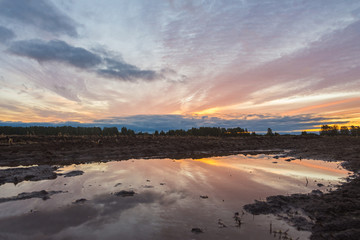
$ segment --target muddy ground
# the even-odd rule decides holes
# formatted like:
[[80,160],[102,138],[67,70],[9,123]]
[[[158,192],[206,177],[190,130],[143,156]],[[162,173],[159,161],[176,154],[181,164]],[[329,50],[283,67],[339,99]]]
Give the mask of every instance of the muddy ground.
[[[19,173],[19,177],[14,180],[14,175],[9,173],[19,170],[0,170],[0,179],[3,183],[24,180],[41,180],[41,172],[46,172],[46,178],[55,178],[51,166],[115,160],[125,160],[135,158],[198,158],[212,156],[220,156],[241,153],[249,154],[264,153],[276,153],[291,149],[289,155],[299,158],[308,158],[326,160],[346,161],[343,166],[355,172],[354,176],[336,190],[325,194],[314,192],[310,194],[297,194],[290,196],[270,196],[266,202],[256,202],[250,205],[246,205],[245,209],[254,214],[275,214],[292,223],[300,229],[308,229],[312,231],[311,239],[357,239],[360,234],[360,182],[359,178],[360,162],[360,138],[352,137],[289,136],[277,136],[273,137],[259,136],[230,138],[202,137],[139,136],[133,137],[122,136],[112,137],[87,137],[11,136],[11,143],[6,136],[0,136],[0,166],[15,166],[44,165],[44,168],[24,168],[27,173]],[[299,212],[306,214],[304,218]]]

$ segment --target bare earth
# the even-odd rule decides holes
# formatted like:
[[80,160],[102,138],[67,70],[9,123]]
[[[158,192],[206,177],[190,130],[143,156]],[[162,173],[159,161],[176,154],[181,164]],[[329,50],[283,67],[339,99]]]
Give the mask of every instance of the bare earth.
[[[11,136],[12,143],[4,136],[0,136],[0,166],[29,166],[21,170],[17,168],[0,170],[0,185],[10,181],[14,183],[25,180],[30,180],[34,181],[56,177],[54,165],[66,165],[70,164],[116,160],[125,160],[135,158],[196,158],[236,154],[279,153],[285,150],[291,150],[288,155],[293,157],[335,161],[345,161],[344,167],[355,172],[354,176],[349,177],[348,181],[333,192],[324,194],[317,192],[310,194],[298,194],[290,196],[273,196],[268,198],[266,202],[257,202],[245,206],[245,210],[255,214],[278,214],[301,229],[310,229],[313,233],[310,239],[357,239],[360,234],[360,138],[352,137],[287,136],[267,137],[263,136],[235,138],[197,137],[142,136],[130,137],[125,136],[109,137],[71,137]],[[311,221],[294,215],[294,209],[300,209],[305,212]],[[30,167],[30,165],[44,165],[41,167]]]

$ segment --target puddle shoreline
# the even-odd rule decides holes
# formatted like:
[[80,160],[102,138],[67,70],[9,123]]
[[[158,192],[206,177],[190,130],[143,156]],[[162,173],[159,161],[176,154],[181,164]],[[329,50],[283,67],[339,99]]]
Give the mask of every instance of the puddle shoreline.
[[[54,190],[64,191],[63,193],[64,197],[72,194],[71,191],[65,194],[66,184],[60,184],[61,182],[66,180],[66,182],[68,185],[72,182],[77,181],[82,178],[87,177],[91,180],[89,173],[92,173],[91,166],[94,166],[97,170],[95,171],[96,173],[94,180],[88,183],[84,182],[83,185],[86,189],[92,189],[96,188],[98,189],[102,187],[106,188],[106,183],[108,180],[103,180],[103,183],[99,182],[103,175],[101,175],[107,172],[105,167],[109,165],[109,169],[114,169],[118,166],[123,166],[117,176],[121,175],[123,170],[129,168],[129,171],[134,171],[138,170],[143,171],[139,169],[140,163],[145,167],[153,165],[153,163],[158,162],[157,164],[162,164],[166,161],[166,166],[173,168],[172,165],[176,168],[181,165],[182,171],[188,171],[194,167],[198,168],[198,174],[206,169],[209,171],[220,171],[222,175],[220,179],[230,179],[228,181],[234,178],[238,181],[242,182],[242,175],[245,174],[249,176],[254,176],[270,169],[275,169],[275,172],[269,175],[269,180],[270,182],[277,178],[276,175],[272,176],[272,174],[277,174],[276,171],[281,171],[281,169],[286,168],[286,166],[290,166],[298,168],[305,168],[309,166],[303,165],[297,165],[297,162],[302,162],[298,159],[296,160],[292,158],[288,162],[289,158],[287,153],[280,153],[279,157],[261,154],[257,151],[257,155],[247,155],[249,152],[245,152],[246,155],[236,155],[225,157],[214,158],[204,159],[192,159],[176,160],[168,159],[148,160],[144,159],[142,160],[116,161],[105,163],[98,163],[58,167],[56,169],[57,178],[50,180],[45,180],[45,182],[52,181],[57,181],[60,183],[53,186]],[[91,205],[95,202],[93,201],[102,203],[110,201],[106,198],[114,199],[109,202],[118,201],[131,201],[131,199],[139,199],[135,201],[137,201],[144,198],[144,196],[149,196],[145,194],[147,193],[156,192],[164,188],[169,189],[165,191],[171,190],[174,186],[173,183],[169,182],[169,179],[158,179],[155,181],[149,177],[143,176],[144,178],[142,183],[132,182],[126,178],[121,181],[119,179],[113,180],[111,178],[111,187],[114,188],[113,192],[109,196],[109,192],[105,193],[104,197],[100,198],[101,200],[92,199],[92,197],[87,195],[75,195],[68,204],[74,205],[73,203],[81,208],[88,206],[93,206]],[[232,185],[217,185],[215,178],[211,184],[217,189],[222,188],[223,193],[219,195],[210,194],[209,190],[197,191],[189,195],[189,193],[185,194],[186,198],[190,198],[191,201],[208,204],[212,203],[208,206],[212,208],[212,204],[218,205],[229,204],[229,202],[234,201],[234,197],[231,197],[233,193],[228,196],[223,194],[227,192],[226,188],[231,188]],[[227,225],[236,226],[237,223],[232,213],[228,213],[225,217],[223,216],[217,220],[219,228],[223,228],[223,225]],[[191,228],[197,228],[202,229],[205,233],[199,233],[199,237],[203,235],[209,237],[208,233],[214,231],[205,226],[207,225],[200,224],[200,226],[196,226],[192,224]],[[266,158],[265,165],[257,166],[250,166],[257,163],[259,156],[264,156],[260,158]],[[247,196],[247,200],[243,200],[243,204],[250,203],[258,197],[252,196]],[[160,202],[171,202],[175,200],[167,199],[166,195],[169,194],[164,192],[164,196],[160,198]],[[238,204],[233,205],[233,207],[228,207],[232,205],[231,204],[226,208],[230,208],[232,212],[240,211],[241,214],[242,210],[237,207]],[[295,187],[300,184],[303,185],[305,184],[304,177],[301,177],[301,181],[292,186]],[[61,193],[54,196],[50,199],[45,202],[52,201],[53,197],[56,199],[59,198],[63,198]],[[283,182],[287,182],[286,178],[291,177],[292,171],[288,171],[287,175],[284,175],[285,178]],[[162,167],[153,167],[154,174],[158,172]],[[63,186],[64,189],[55,189],[55,186]],[[251,218],[248,215],[244,220],[249,222]],[[39,192],[34,191],[34,196],[39,197]],[[243,159],[243,160],[239,162],[234,160],[239,157]],[[321,166],[317,171],[326,171]],[[203,175],[194,175],[201,180],[202,176]],[[226,236],[227,233],[223,230],[223,233],[217,233]],[[269,195],[262,193],[263,199]],[[237,185],[235,180],[235,183],[227,182],[235,186]],[[237,190],[240,194],[244,190],[239,189]],[[313,187],[317,187],[315,183],[312,183]],[[286,231],[287,227],[283,227],[283,231]],[[183,201],[183,197],[181,197],[179,202]],[[264,185],[264,190],[269,188]],[[258,180],[253,179],[254,184]],[[200,189],[207,185],[203,186],[199,185]],[[94,211],[94,209],[90,208],[89,211]],[[50,192],[50,189],[43,189],[45,190]],[[25,196],[31,196],[31,193],[27,193],[29,194]],[[276,224],[274,219],[274,230]],[[31,182],[24,182],[25,185]],[[145,201],[143,204],[148,202],[146,200],[140,200]],[[278,161],[278,163],[274,163],[274,160]],[[313,161],[319,164],[321,163],[317,161]],[[174,169],[174,173],[179,171]],[[309,160],[303,160],[304,163]],[[33,182],[32,184],[37,184],[37,182]],[[203,221],[199,220],[197,221],[200,223]],[[226,161],[220,159],[228,159]],[[244,163],[244,159],[248,159]],[[151,177],[155,179],[155,175]],[[189,230],[191,234],[191,229],[189,225],[190,230]],[[239,171],[243,172],[241,175]],[[110,174],[108,172],[105,176]],[[67,175],[72,177],[69,177],[66,178]],[[210,225],[214,223],[209,222]],[[175,183],[180,185],[181,183]],[[17,200],[15,197],[13,200]],[[225,213],[219,213],[220,215]],[[305,229],[309,231],[309,228]],[[233,231],[228,229],[227,231]],[[275,229],[273,233],[276,233]],[[71,207],[73,210],[74,206]],[[189,176],[191,181],[191,176]],[[177,192],[175,191],[176,187],[173,191]],[[280,190],[283,192],[285,190]],[[223,199],[221,202],[221,197]],[[233,219],[231,221],[228,219]]]

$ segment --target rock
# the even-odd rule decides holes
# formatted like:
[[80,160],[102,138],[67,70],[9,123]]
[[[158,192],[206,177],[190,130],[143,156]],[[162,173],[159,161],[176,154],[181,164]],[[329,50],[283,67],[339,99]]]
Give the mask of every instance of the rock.
[[41,165],[43,166],[38,166],[23,168],[24,167],[16,168],[12,168],[1,170],[0,171],[0,185],[7,183],[15,183],[15,184],[19,183],[23,181],[36,181],[48,179],[54,179],[58,176],[55,172],[57,169],[57,167],[46,165]]
[[118,187],[118,186],[122,185],[122,183],[118,183],[114,185],[114,187]]
[[227,226],[223,223],[221,219],[218,219],[218,227],[221,228],[226,228]]
[[317,186],[319,187],[323,187],[325,185],[321,183],[318,183]]
[[248,204],[244,205],[243,209],[250,213],[255,215],[264,214],[276,213],[277,212],[269,203],[262,201],[257,201],[256,199],[254,204]]
[[299,216],[294,216],[293,218],[292,216],[291,222],[296,226],[298,230],[310,231],[313,225],[312,223],[308,221],[305,217]]
[[359,238],[360,234],[360,229],[356,228],[351,228],[353,229],[348,229],[343,231],[334,233],[333,235],[334,237],[332,238],[339,239],[356,240]]
[[65,174],[64,173],[64,177],[72,177],[76,176],[83,175],[84,172],[80,170],[76,170],[69,172]]
[[0,198],[0,203],[11,201],[23,200],[27,199],[36,198],[40,198],[44,200],[50,199],[50,195],[51,196],[58,193],[63,193],[63,191],[48,191],[42,190],[40,191],[28,192],[24,192],[17,195],[17,196],[5,198]]
[[191,232],[196,234],[203,233],[203,230],[199,228],[195,227],[197,228],[193,228],[192,227]]
[[28,181],[36,177],[35,175],[26,175],[24,178],[24,180]]
[[78,199],[72,203],[74,203],[75,204],[84,203],[88,200],[84,198],[80,198],[82,199]]
[[319,196],[323,195],[323,192],[319,190],[312,190],[312,193],[311,191],[310,195],[314,195]]
[[205,199],[209,198],[208,197],[207,195],[200,195],[200,198]]
[[135,194],[136,193],[132,190],[129,191],[123,190],[115,193],[114,194],[114,195],[123,197],[134,196]]

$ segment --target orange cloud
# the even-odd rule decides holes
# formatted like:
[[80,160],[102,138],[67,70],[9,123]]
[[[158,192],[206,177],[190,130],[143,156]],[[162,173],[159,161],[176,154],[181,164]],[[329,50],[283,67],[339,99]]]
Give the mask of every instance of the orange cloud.
[[305,112],[316,109],[324,108],[336,105],[338,105],[351,102],[358,101],[360,100],[360,98],[358,97],[356,98],[351,98],[343,100],[331,102],[323,104],[315,105],[306,107],[291,111],[286,113],[286,115],[293,115]]

